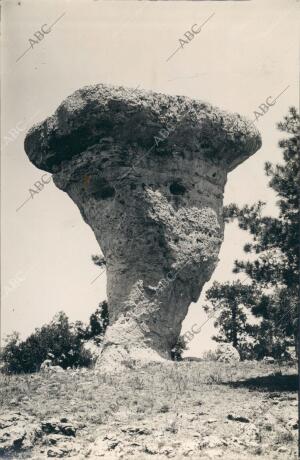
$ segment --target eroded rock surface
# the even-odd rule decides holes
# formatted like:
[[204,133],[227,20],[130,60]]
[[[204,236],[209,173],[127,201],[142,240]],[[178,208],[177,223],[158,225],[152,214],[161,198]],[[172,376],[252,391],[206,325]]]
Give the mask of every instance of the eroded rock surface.
[[240,356],[238,350],[229,343],[219,343],[217,347],[215,352],[217,359],[217,361],[230,363],[234,363],[235,362],[240,361]]
[[173,96],[100,84],[80,89],[66,99],[52,116],[30,130],[25,141],[25,149],[31,161],[39,168],[52,173],[55,185],[67,193],[77,205],[85,222],[92,228],[106,260],[107,274],[107,290],[110,321],[102,353],[101,366],[107,362],[108,366],[132,359],[161,360],[170,356],[170,351],[175,344],[190,303],[198,299],[204,284],[210,278],[218,260],[218,255],[223,236],[222,200],[227,174],[261,147],[260,136],[253,124],[236,114],[229,114],[206,103],[181,96]]

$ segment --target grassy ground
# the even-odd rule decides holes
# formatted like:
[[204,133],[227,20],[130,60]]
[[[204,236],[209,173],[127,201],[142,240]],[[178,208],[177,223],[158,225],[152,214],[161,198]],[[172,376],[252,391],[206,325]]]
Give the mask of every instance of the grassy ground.
[[16,376],[1,376],[1,414],[16,414],[28,416],[28,423],[39,423],[54,418],[60,420],[64,418],[77,428],[76,437],[67,439],[64,448],[62,436],[41,435],[34,443],[34,449],[14,451],[10,458],[40,458],[69,456],[73,458],[136,459],[153,458],[157,459],[180,458],[202,459],[209,458],[242,459],[262,458],[283,459],[296,458],[297,428],[297,379],[295,367],[251,362],[232,364],[209,362],[183,362],[151,365],[138,370],[129,368],[119,375],[103,375],[95,369],[84,372],[66,371],[51,377],[42,373]]

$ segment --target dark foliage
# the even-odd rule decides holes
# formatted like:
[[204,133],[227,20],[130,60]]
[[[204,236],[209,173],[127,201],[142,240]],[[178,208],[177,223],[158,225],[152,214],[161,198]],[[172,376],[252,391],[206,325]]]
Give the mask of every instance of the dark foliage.
[[296,345],[298,339],[297,312],[297,307],[299,295],[299,258],[300,250],[299,227],[299,187],[300,181],[299,164],[300,128],[299,124],[300,118],[295,108],[290,108],[289,112],[282,122],[278,124],[278,129],[288,135],[278,143],[283,152],[283,163],[274,165],[270,163],[265,163],[265,173],[270,178],[269,185],[275,192],[277,196],[278,217],[263,216],[264,203],[260,201],[252,205],[239,208],[236,204],[232,204],[225,208],[224,213],[225,221],[237,220],[239,227],[249,232],[253,240],[244,246],[245,253],[253,255],[251,259],[245,260],[236,260],[233,272],[238,273],[242,272],[247,275],[249,292],[244,297],[242,303],[259,320],[256,325],[250,326],[239,303],[235,301],[232,295],[235,287],[233,282],[230,289],[229,283],[221,284],[209,290],[207,299],[215,303],[211,308],[220,307],[220,312],[216,324],[220,329],[220,336],[239,347],[243,331],[251,344],[250,356],[260,359],[267,354],[278,358],[284,355],[288,355],[288,348]]
[[26,340],[20,341],[17,333],[9,337],[8,341],[1,354],[1,358],[4,363],[4,371],[9,373],[34,372],[38,371],[43,361],[47,359],[51,359],[54,365],[59,365],[64,368],[75,366],[88,366],[90,363],[90,354],[83,350],[82,341],[80,335],[74,326],[69,321],[64,312],[59,312],[49,324],[36,329]]
[[95,342],[100,343],[104,336],[106,329],[109,324],[108,305],[106,301],[102,301],[99,305],[95,312],[90,317],[89,321],[89,325],[86,329],[83,338],[86,340],[94,339]]
[[250,325],[248,319],[248,313],[247,309],[255,304],[255,291],[252,286],[243,284],[240,281],[223,283],[214,282],[212,287],[206,293],[206,299],[210,302],[203,307],[210,316],[215,316],[215,327],[218,328],[218,334],[212,338],[218,342],[231,343],[239,352],[242,359],[248,359],[252,353],[252,345],[248,338],[254,335],[255,326]]
[[181,336],[179,336],[174,346],[171,350],[171,359],[174,361],[182,361],[182,352],[187,349],[186,343],[183,337]]
[[19,335],[15,333],[8,337],[7,342],[1,353],[1,359],[4,365],[2,370],[7,373],[28,373],[38,371],[43,361],[47,359],[51,359],[53,365],[58,365],[65,369],[68,367],[84,367],[89,366],[92,362],[92,358],[89,352],[84,349],[84,341],[94,339],[98,344],[102,341],[108,322],[108,309],[107,302],[104,300],[90,317],[88,327],[79,321],[74,323],[70,323],[66,314],[62,312],[58,313],[50,323],[39,328],[24,341],[19,341]]

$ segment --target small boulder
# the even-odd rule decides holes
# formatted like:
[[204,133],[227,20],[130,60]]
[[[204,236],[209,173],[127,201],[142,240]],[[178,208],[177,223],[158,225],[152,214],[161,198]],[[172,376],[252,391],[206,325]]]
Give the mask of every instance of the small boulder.
[[42,431],[47,434],[61,434],[65,436],[70,436],[75,437],[76,435],[76,429],[74,425],[68,422],[63,422],[56,419],[49,419],[51,420],[42,421]]
[[20,414],[8,414],[10,413],[2,415],[0,422],[0,457],[10,455],[16,451],[24,451],[33,447],[35,441],[41,434],[40,428],[32,419]]
[[240,361],[240,357],[239,353],[236,348],[234,348],[231,344],[227,343],[220,343],[217,348],[215,352],[217,359],[217,361],[222,362],[229,363],[236,362]]
[[267,364],[272,364],[276,361],[275,360],[274,358],[269,356],[265,356],[263,359],[263,362]]
[[214,448],[223,446],[227,446],[227,442],[224,440],[216,436],[212,435],[207,435],[209,436],[204,436],[199,445],[200,449],[210,448]]
[[52,361],[49,359],[45,359],[47,360],[44,360],[40,367],[40,371],[42,372],[46,372],[48,371],[51,366],[52,368]]
[[288,448],[284,446],[280,446],[277,450],[277,452],[282,453],[286,453],[288,450]]
[[53,365],[53,363],[49,358],[42,363],[40,367],[40,371],[44,373],[49,373],[53,374],[62,373],[64,372],[64,370],[61,366],[55,365]]
[[50,368],[50,372],[55,374],[59,373],[63,373],[65,372],[63,368],[60,366],[53,366]]
[[230,413],[227,417],[228,419],[228,420],[241,422],[244,423],[249,423],[250,421],[250,419],[242,415]]

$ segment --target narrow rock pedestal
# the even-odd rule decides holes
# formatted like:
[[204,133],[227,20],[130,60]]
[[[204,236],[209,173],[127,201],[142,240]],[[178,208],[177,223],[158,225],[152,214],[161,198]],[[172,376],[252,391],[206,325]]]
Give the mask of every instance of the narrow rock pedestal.
[[237,114],[229,114],[206,103],[181,96],[173,96],[100,84],[78,90],[64,101],[52,116],[30,129],[25,140],[25,150],[31,161],[39,168],[50,172],[57,187],[66,192],[77,205],[85,222],[90,225],[105,257],[107,270],[107,291],[110,323],[99,362],[101,366],[110,368],[128,360],[159,361],[169,358],[178,337],[190,303],[198,300],[203,286],[210,278],[217,263],[224,227],[222,213],[223,192],[228,173],[260,148],[261,139],[254,125]]

